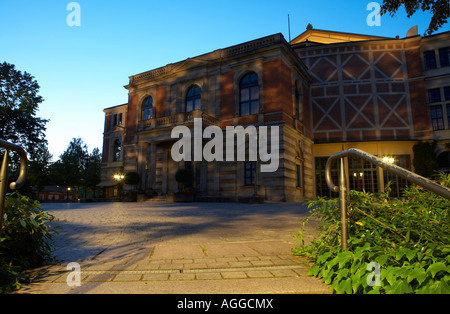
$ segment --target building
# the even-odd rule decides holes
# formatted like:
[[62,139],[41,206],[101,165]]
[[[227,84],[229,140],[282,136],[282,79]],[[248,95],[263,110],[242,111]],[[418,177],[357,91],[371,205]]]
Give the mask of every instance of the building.
[[[107,197],[116,197],[119,181],[114,180],[114,175],[137,171],[141,179],[137,190],[148,194],[165,196],[169,200],[184,189],[175,179],[176,172],[183,168],[192,169],[194,179],[192,188],[197,200],[242,200],[256,197],[276,201],[300,202],[318,195],[331,195],[324,181],[324,166],[328,157],[337,152],[351,148],[359,148],[379,156],[391,156],[401,166],[412,169],[413,146],[421,140],[438,140],[438,156],[442,169],[450,168],[450,102],[449,98],[450,80],[450,32],[424,37],[409,31],[407,38],[385,38],[312,29],[309,25],[307,31],[288,43],[281,34],[277,34],[212,52],[130,77],[126,88],[129,92],[128,104],[105,109],[105,123],[102,182]],[[247,150],[246,161],[218,161],[208,162],[204,160],[175,162],[171,157],[171,149],[178,139],[170,137],[175,126],[184,125],[194,132],[194,120],[202,118],[202,130],[210,126],[219,126],[225,134],[227,127],[279,127],[279,166],[276,172],[260,172],[261,160],[252,161]],[[360,160],[350,158],[347,163],[351,188],[373,191],[384,188],[387,181],[393,179],[390,175]],[[405,183],[397,179],[394,185],[394,193],[398,192]]]

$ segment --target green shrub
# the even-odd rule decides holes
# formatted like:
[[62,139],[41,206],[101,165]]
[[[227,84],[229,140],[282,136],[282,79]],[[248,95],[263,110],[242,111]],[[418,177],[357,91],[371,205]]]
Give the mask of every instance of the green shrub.
[[[325,283],[330,285],[333,292],[344,293],[450,293],[450,237],[449,215],[450,201],[418,187],[412,186],[405,190],[403,199],[389,199],[389,185],[384,193],[375,194],[364,192],[350,191],[348,206],[348,227],[349,233],[348,250],[341,251],[340,220],[340,212],[338,201],[321,198],[309,202],[309,206],[312,210],[312,215],[303,222],[303,226],[296,237],[301,245],[293,249],[294,254],[308,257],[313,264],[309,272],[310,275],[323,279]],[[308,246],[303,242],[303,233],[305,225],[312,216],[320,219],[319,235]],[[375,261],[380,268],[380,281],[375,286],[369,286],[367,278],[373,274],[373,268],[369,265]],[[441,175],[442,185],[450,186],[450,175]]]
[[11,285],[17,287],[20,277],[19,273],[24,270],[44,265],[46,262],[51,260],[51,247],[52,235],[57,231],[48,224],[53,221],[54,217],[42,209],[39,202],[30,199],[17,193],[15,193],[6,198],[5,211],[5,218],[2,228],[0,248],[0,292],[7,292],[11,289]]

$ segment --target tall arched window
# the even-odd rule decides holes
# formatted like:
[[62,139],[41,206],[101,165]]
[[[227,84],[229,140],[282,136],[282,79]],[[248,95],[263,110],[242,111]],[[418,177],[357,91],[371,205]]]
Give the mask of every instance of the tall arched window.
[[146,98],[143,104],[142,109],[142,120],[145,121],[149,120],[153,118],[153,99],[150,95],[150,97]]
[[251,72],[243,77],[240,83],[240,115],[243,116],[255,114],[259,113],[259,89],[258,76],[255,72]]
[[113,162],[117,162],[121,160],[121,154],[122,148],[121,141],[118,139],[114,141],[113,150]]
[[201,88],[196,85],[190,88],[187,94],[186,101],[186,112],[190,112],[194,110],[201,110]]

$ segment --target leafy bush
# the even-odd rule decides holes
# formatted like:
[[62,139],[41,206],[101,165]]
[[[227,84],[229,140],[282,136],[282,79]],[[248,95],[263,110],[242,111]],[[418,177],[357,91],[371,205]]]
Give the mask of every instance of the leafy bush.
[[[450,201],[418,187],[412,186],[405,190],[403,199],[389,199],[389,185],[384,193],[375,194],[364,192],[350,191],[348,206],[348,227],[349,233],[348,250],[341,251],[340,220],[340,212],[338,201],[321,198],[309,202],[309,206],[312,210],[312,215],[303,222],[303,226],[296,237],[301,245],[293,249],[294,254],[308,257],[313,264],[308,274],[322,279],[325,283],[330,285],[333,292],[344,293],[450,293],[450,239],[449,213]],[[303,232],[306,224],[312,216],[320,219],[319,236],[307,246],[303,240]],[[379,280],[375,285],[369,285],[373,279],[373,261],[380,267]],[[450,175],[442,175],[442,185],[450,186]]]
[[11,283],[14,287],[18,287],[19,272],[30,268],[44,265],[47,261],[51,260],[51,245],[52,235],[57,231],[47,223],[54,221],[54,217],[42,209],[39,202],[30,199],[17,193],[15,193],[6,198],[5,217],[2,228],[0,248],[0,292],[8,292],[11,288]]

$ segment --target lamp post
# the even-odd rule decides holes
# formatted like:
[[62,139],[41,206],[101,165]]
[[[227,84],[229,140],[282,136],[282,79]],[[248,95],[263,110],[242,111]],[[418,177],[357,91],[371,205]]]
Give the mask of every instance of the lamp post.
[[123,188],[123,181],[125,176],[122,174],[116,174],[113,176],[114,180],[118,181],[117,197],[119,198],[120,195],[120,197],[122,196]]

